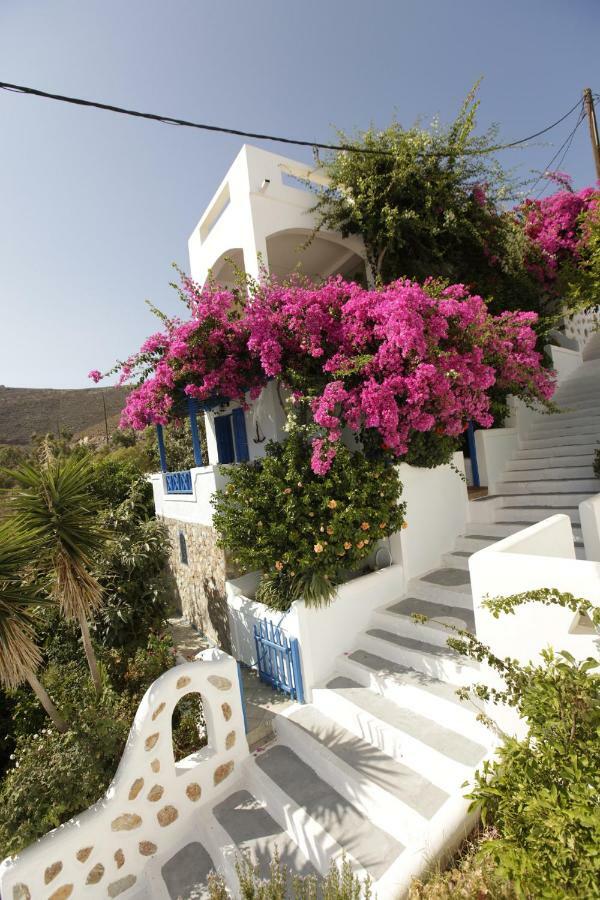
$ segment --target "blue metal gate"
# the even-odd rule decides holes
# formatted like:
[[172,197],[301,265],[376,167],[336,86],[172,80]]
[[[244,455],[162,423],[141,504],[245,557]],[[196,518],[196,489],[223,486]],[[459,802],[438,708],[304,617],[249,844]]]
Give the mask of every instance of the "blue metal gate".
[[304,697],[298,640],[294,638],[290,639],[281,629],[265,618],[254,625],[254,635],[256,648],[258,672],[260,680],[269,684],[274,688],[283,691],[299,702],[304,704]]

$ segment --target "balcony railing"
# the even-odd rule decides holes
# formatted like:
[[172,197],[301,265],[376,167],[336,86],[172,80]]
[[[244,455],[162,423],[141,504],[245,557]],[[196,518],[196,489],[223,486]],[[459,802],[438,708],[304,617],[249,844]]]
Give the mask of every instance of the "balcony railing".
[[192,478],[190,470],[182,470],[184,471],[166,472],[165,475],[166,493],[171,494],[193,494]]

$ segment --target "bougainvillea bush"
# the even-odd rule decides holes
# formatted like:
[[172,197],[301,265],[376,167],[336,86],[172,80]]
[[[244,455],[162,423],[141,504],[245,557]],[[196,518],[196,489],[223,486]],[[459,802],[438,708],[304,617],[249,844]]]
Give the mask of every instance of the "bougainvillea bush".
[[600,191],[592,187],[586,187],[576,192],[572,190],[570,177],[563,173],[551,173],[550,177],[559,184],[561,189],[542,199],[527,199],[516,211],[516,217],[521,223],[527,239],[526,266],[537,279],[548,300],[559,298],[566,288],[561,274],[576,270],[586,253],[585,249],[589,239],[589,229],[586,225],[587,218],[598,206]]
[[271,277],[252,287],[247,297],[209,284],[203,288],[184,278],[181,290],[192,315],[188,322],[166,321],[165,330],[146,341],[140,352],[119,366],[122,379],[138,377],[138,386],[129,394],[121,424],[138,429],[180,416],[182,398],[239,400],[257,396],[270,379],[277,379],[289,392],[293,403],[308,408],[313,426],[312,465],[316,474],[327,474],[340,447],[343,428],[353,431],[370,457],[405,459],[413,441],[425,434],[441,438],[459,438],[471,421],[485,428],[493,425],[492,402],[512,393],[528,402],[548,400],[553,393],[553,381],[535,348],[535,313],[507,312],[492,317],[483,299],[459,285],[399,280],[380,289],[367,289],[336,276],[317,286],[296,279],[284,285]]
[[320,605],[330,600],[338,583],[349,573],[357,569],[374,550],[378,541],[398,531],[404,524],[405,507],[399,501],[401,490],[396,467],[368,459],[364,454],[341,447],[326,474],[316,475],[310,464],[310,449],[302,432],[296,431],[283,443],[270,442],[261,461],[228,466],[229,484],[212,499],[215,510],[213,522],[220,535],[220,545],[231,552],[233,563],[244,571],[259,570],[263,573],[256,598],[274,608],[288,609],[292,601],[301,597],[310,605]]

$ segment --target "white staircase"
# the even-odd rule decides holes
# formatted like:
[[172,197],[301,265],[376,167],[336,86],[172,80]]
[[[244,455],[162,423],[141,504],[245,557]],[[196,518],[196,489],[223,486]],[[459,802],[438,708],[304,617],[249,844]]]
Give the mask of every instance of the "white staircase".
[[[369,874],[378,900],[403,897],[412,878],[457,845],[472,823],[463,785],[494,747],[493,735],[478,721],[474,704],[457,699],[456,688],[479,680],[479,668],[447,647],[444,623],[475,630],[467,559],[474,552],[556,512],[566,512],[572,520],[578,557],[584,554],[577,504],[600,489],[600,481],[593,476],[592,456],[600,440],[600,336],[589,342],[581,368],[563,384],[555,399],[564,411],[538,417],[504,472],[499,488],[495,522],[471,525],[433,571],[411,581],[404,596],[378,609],[350,652],[332,660],[330,677],[314,691],[311,705],[296,706],[275,720],[276,740],[247,761],[231,785],[231,792],[198,821],[197,832],[150,881],[152,892],[135,895],[166,898],[203,896],[210,868],[222,871],[236,897],[235,859],[240,850],[248,851],[265,876],[277,847],[281,860],[298,874],[326,873],[331,859],[345,853],[359,874]],[[435,621],[415,622],[412,614],[423,614]]]

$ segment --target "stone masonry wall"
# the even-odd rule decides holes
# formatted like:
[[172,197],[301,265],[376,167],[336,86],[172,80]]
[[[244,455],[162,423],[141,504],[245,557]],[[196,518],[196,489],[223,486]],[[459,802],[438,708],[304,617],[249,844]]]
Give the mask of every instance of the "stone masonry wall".
[[164,518],[171,544],[169,567],[176,601],[182,612],[196,628],[229,653],[230,639],[225,590],[226,564],[224,552],[216,546],[217,532],[210,526]]

